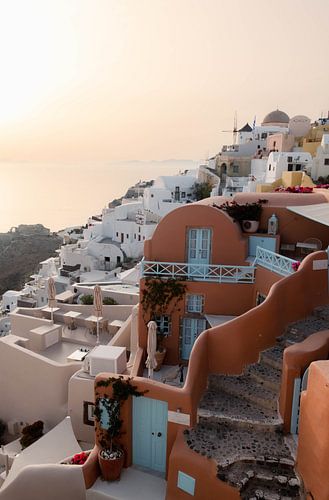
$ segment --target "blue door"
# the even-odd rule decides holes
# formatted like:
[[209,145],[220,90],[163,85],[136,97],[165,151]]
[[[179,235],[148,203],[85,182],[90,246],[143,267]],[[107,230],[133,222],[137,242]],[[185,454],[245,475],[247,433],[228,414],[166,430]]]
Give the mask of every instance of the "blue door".
[[133,397],[133,464],[155,470],[159,472],[166,472],[166,455],[167,433],[168,406],[167,402],[160,401],[145,397]]
[[206,328],[206,320],[197,318],[184,318],[183,321],[182,349],[182,359],[189,360],[191,350],[196,339]]
[[211,233],[211,229],[199,228],[195,228],[193,229],[189,229],[188,236],[188,251],[189,277],[197,277],[201,278],[205,277],[208,272],[207,264],[209,264],[210,260],[210,253]]

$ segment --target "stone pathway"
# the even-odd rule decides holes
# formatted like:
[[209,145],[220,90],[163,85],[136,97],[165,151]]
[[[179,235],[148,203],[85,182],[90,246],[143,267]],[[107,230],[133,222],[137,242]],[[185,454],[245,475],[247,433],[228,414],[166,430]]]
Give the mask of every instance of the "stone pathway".
[[287,346],[302,341],[310,335],[329,327],[329,306],[317,308],[311,316],[289,325],[283,335],[278,338],[274,346],[262,352],[258,362],[247,367],[243,374],[238,376],[210,375],[208,379],[208,388],[199,406],[199,422],[195,428],[185,431],[186,443],[192,450],[216,461],[218,465],[218,478],[239,489],[242,499],[290,500],[303,498],[299,479],[294,470],[294,461],[282,432],[282,421],[277,409],[278,399],[280,388],[283,351]]

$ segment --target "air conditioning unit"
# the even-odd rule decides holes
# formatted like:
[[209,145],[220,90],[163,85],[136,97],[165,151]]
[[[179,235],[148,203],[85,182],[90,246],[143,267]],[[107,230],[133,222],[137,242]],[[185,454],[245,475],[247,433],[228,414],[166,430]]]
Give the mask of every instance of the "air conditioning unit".
[[115,346],[101,345],[96,347],[88,354],[88,360],[86,364],[89,362],[89,371],[90,375],[95,376],[101,372],[108,372],[120,374],[125,372],[126,368],[126,348]]

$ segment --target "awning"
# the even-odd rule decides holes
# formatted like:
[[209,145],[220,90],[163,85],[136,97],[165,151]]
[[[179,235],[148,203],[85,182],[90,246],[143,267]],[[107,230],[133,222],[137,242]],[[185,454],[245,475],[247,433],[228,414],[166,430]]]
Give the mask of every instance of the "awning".
[[75,295],[76,294],[69,290],[65,291],[56,295],[56,300],[61,302],[65,302],[69,300],[75,296]]
[[324,225],[329,226],[329,203],[322,203],[320,204],[309,205],[301,206],[287,206],[288,210],[309,219]]
[[214,327],[225,323],[237,317],[238,316],[219,315],[204,315],[211,327]]

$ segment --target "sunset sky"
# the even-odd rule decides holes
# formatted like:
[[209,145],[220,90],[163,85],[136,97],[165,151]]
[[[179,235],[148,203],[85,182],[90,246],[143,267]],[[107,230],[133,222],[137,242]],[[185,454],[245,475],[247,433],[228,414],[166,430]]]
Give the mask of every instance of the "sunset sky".
[[187,158],[198,159],[217,152],[220,145],[231,141],[231,136],[220,131],[232,128],[235,110],[238,115],[238,125],[253,121],[255,114],[259,123],[266,113],[278,107],[290,115],[305,114],[314,119],[329,110],[328,22],[329,16],[329,0],[252,0],[68,0],[0,0],[0,160],[105,161]]

